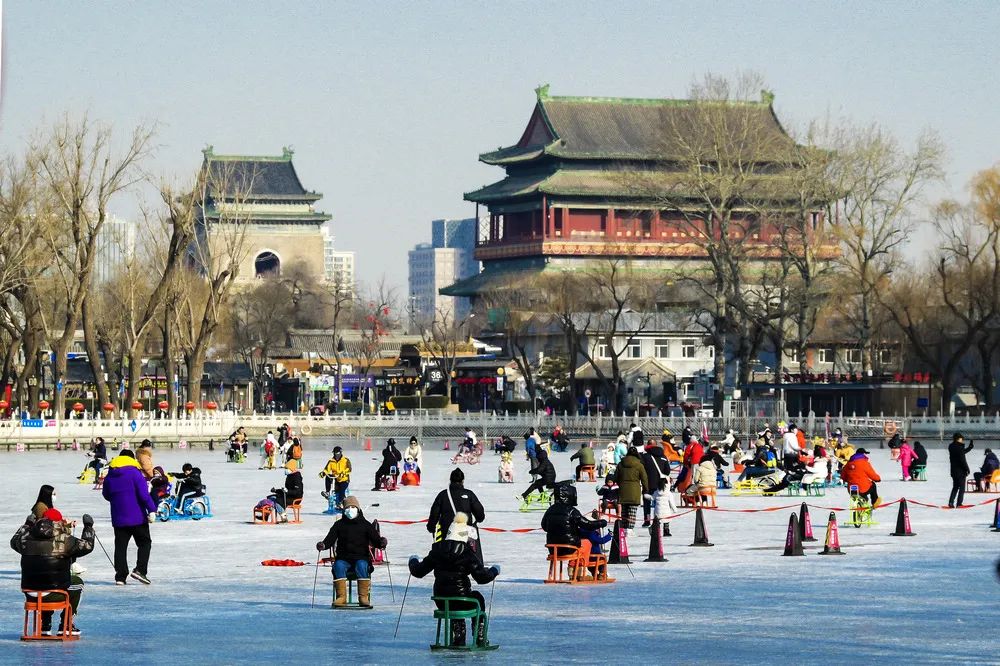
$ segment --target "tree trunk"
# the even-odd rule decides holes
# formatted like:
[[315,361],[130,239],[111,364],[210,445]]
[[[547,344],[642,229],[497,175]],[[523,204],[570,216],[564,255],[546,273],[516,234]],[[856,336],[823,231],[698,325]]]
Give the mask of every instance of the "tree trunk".
[[[578,346],[575,335],[572,331],[568,331],[566,335],[567,351],[567,358],[569,359],[568,378],[568,383],[570,407],[575,413],[579,413],[578,405],[577,401],[578,397],[576,372],[578,361],[578,356],[577,352]],[[589,413],[589,403],[586,411]]]
[[162,330],[162,335],[163,357],[167,387],[168,415],[174,417],[178,416],[178,400],[177,391],[174,383],[174,379],[177,373],[177,369],[175,359],[173,354],[172,333],[170,323],[172,317],[169,311],[164,315],[164,326]]
[[96,329],[93,313],[93,307],[88,294],[83,303],[81,317],[84,335],[85,348],[87,353],[89,365],[94,376],[97,398],[95,412],[99,411],[105,403],[109,402],[109,390],[104,376],[105,370],[98,347]]
[[125,405],[128,410],[129,417],[134,419],[136,411],[132,406],[138,395],[138,384],[141,378],[142,364],[141,353],[138,353],[142,343],[141,338],[133,342],[132,348],[128,350],[128,364],[127,368],[128,380],[126,384]]

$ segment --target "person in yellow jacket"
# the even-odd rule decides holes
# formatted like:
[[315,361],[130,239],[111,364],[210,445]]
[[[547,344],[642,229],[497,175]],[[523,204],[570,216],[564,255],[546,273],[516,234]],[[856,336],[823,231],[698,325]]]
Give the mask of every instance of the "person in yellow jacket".
[[326,490],[322,493],[323,497],[329,499],[332,486],[335,494],[337,507],[342,508],[348,490],[352,468],[350,460],[343,456],[342,448],[338,446],[333,449],[333,456],[318,475],[325,480]]

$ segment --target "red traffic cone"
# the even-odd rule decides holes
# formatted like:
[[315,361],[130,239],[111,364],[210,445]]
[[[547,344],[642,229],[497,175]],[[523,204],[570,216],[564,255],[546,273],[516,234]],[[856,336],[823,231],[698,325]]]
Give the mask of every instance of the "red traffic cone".
[[644,562],[662,562],[669,561],[664,557],[662,537],[663,539],[663,532],[660,520],[654,517],[650,530],[650,537],[651,535],[648,558]]
[[911,529],[907,502],[905,498],[900,501],[895,531],[889,535],[894,536],[915,536],[915,533]]
[[370,438],[365,440],[364,451],[368,451],[368,452],[372,451],[371,439]]
[[794,511],[790,516],[786,537],[786,541],[783,556],[805,556],[800,537],[798,519]]
[[842,555],[846,554],[840,548],[838,524],[835,513],[831,512],[829,517],[823,551],[818,554],[823,555]]
[[447,451],[450,450],[450,444],[448,440],[445,440],[443,450]]
[[715,545],[709,542],[707,531],[704,521],[703,512],[701,507],[699,507],[696,512],[695,532],[694,541],[690,546],[703,547],[710,547]]
[[814,538],[808,506],[804,501],[800,508],[799,520],[800,538],[801,542],[814,542],[817,540]]

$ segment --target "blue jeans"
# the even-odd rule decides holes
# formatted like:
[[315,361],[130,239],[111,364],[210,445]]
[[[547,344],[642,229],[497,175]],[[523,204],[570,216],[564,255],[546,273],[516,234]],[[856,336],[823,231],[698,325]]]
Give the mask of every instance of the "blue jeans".
[[368,560],[357,560],[352,562],[345,560],[337,559],[334,564],[333,571],[333,575],[335,579],[343,579],[347,577],[348,570],[353,567],[358,579],[369,579],[370,577]]

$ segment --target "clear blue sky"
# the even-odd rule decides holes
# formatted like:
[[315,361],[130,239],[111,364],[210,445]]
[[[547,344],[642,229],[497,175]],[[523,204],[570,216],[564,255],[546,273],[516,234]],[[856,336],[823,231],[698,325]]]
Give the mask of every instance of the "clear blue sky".
[[297,168],[306,187],[325,193],[320,206],[332,215],[339,248],[357,251],[360,279],[371,282],[383,274],[405,291],[407,249],[430,238],[430,219],[473,215],[462,194],[501,177],[502,170],[477,163],[477,153],[515,142],[530,114],[536,84],[550,82],[552,94],[682,97],[692,80],[707,71],[729,75],[743,68],[761,72],[777,95],[776,108],[785,124],[797,125],[830,112],[864,122],[878,121],[910,143],[924,126],[939,130],[949,150],[947,189],[959,196],[971,174],[1000,160],[998,64],[1000,60],[1000,2],[597,2],[321,2],[115,2],[85,3],[9,0],[5,1],[0,148],[14,151],[43,120],[84,110],[124,128],[145,119],[161,123],[155,172],[176,179],[194,173],[206,143],[226,153],[279,153],[283,145],[295,146]]

